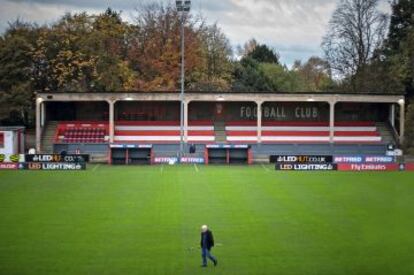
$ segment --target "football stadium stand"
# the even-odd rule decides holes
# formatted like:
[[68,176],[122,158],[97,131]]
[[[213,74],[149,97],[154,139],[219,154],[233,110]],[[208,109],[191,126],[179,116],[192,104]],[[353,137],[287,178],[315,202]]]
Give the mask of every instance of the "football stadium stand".
[[[38,93],[36,100],[36,147],[38,151],[48,152],[78,152],[107,157],[111,145],[117,144],[129,146],[144,144],[152,145],[152,153],[157,157],[176,156],[183,139],[185,152],[201,158],[208,145],[248,145],[254,160],[265,159],[271,154],[385,154],[387,145],[391,143],[397,145],[403,142],[404,131],[405,99],[403,95],[347,94],[314,94],[310,93],[294,94],[191,92],[185,94],[183,114],[183,133],[180,126],[180,94],[176,92],[135,93],[83,93],[70,92],[66,93]],[[189,147],[196,148],[196,153],[190,153]]]

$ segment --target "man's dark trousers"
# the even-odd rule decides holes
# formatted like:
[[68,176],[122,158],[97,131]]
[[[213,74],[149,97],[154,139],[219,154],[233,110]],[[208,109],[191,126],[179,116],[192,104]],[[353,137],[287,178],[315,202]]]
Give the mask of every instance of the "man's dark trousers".
[[208,248],[204,247],[202,247],[202,256],[203,266],[207,266],[207,258],[211,260],[212,261],[214,262],[212,263],[216,263],[216,258],[210,254],[210,252]]

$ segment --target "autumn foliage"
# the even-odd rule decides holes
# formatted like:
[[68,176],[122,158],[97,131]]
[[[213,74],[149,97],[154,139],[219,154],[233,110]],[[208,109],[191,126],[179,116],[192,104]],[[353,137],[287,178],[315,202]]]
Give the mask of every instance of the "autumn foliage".
[[128,47],[128,58],[131,63],[132,68],[137,72],[137,78],[134,82],[134,88],[138,90],[150,91],[155,90],[171,91],[177,89],[179,84],[181,56],[180,54],[181,40],[180,31],[182,21],[184,25],[185,39],[185,68],[188,82],[193,81],[197,74],[194,72],[201,72],[204,62],[201,50],[202,46],[202,42],[200,39],[200,31],[188,17],[181,17],[171,6],[165,7],[157,7],[151,6],[144,9],[137,18],[137,24],[133,29],[132,38]]

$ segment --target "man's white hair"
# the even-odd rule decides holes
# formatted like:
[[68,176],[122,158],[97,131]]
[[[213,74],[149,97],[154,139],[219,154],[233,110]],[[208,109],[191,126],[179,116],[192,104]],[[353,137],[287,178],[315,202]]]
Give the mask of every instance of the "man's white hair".
[[206,225],[202,225],[201,228],[202,231],[204,232],[208,230],[208,226]]

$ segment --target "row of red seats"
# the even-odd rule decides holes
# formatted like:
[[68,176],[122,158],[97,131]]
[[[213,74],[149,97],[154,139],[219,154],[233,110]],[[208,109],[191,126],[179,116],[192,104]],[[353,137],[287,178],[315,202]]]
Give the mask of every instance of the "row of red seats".
[[65,133],[97,133],[105,133],[105,131],[104,129],[96,128],[77,128],[75,129],[67,129],[66,128]]
[[63,140],[63,142],[68,143],[101,143],[105,142],[105,138],[103,137],[97,138],[81,137],[77,138],[73,138],[65,137]]
[[87,132],[81,133],[77,132],[69,133],[66,132],[62,135],[65,137],[94,137],[105,136],[105,133],[95,133]]
[[103,132],[72,132],[70,133],[66,132],[62,135],[65,137],[96,137],[105,136],[105,133]]
[[79,127],[74,127],[72,128],[68,128],[64,130],[62,134],[59,135],[63,137],[62,142],[69,143],[101,143],[105,142],[106,129],[101,128]]

